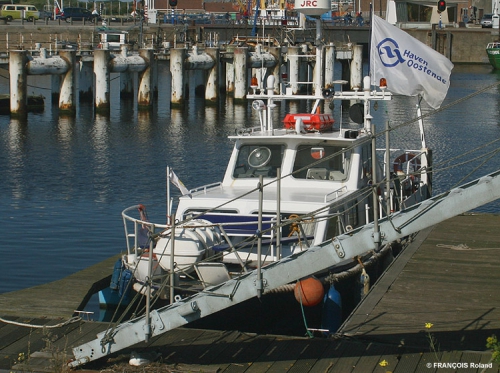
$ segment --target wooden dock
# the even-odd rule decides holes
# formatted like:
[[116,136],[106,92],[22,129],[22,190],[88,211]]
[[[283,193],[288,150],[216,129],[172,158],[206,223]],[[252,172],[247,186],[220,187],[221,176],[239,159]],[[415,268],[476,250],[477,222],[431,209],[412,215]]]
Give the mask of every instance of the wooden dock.
[[[313,338],[250,334],[237,331],[219,331],[188,328],[178,328],[139,345],[82,367],[86,371],[121,372],[125,371],[190,372],[391,372],[499,372],[498,364],[490,363],[491,353],[486,347],[486,338],[495,335],[500,336],[500,215],[461,215],[419,233],[409,247],[401,253],[343,325],[336,336],[328,338]],[[0,372],[62,372],[72,347],[95,338],[95,334],[108,328],[106,323],[80,321],[55,329],[31,329],[0,322]],[[19,322],[53,326],[64,319],[47,318],[46,309],[36,315],[37,303],[27,312],[33,296],[28,290],[0,295],[0,314]],[[127,370],[131,351],[144,352],[157,352],[161,357],[155,366],[159,370]],[[24,294],[25,305],[14,315],[5,297],[13,298],[15,293]],[[60,305],[56,302],[48,302],[50,295],[43,298],[55,308]],[[66,320],[71,307],[66,306]],[[12,365],[24,357],[22,364]],[[112,266],[114,259],[105,265]]]
[[69,318],[73,316],[76,310],[83,310],[85,306],[93,294],[109,286],[114,264],[119,256],[115,256],[108,259],[60,280],[37,286],[17,291],[0,294],[0,315],[7,316],[41,317],[48,318]]

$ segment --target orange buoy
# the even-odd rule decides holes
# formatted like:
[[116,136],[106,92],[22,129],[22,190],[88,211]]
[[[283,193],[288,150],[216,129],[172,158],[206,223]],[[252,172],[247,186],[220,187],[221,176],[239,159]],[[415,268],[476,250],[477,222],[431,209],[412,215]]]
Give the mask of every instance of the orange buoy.
[[309,306],[310,307],[318,305],[323,299],[324,295],[324,289],[321,281],[313,277],[309,277],[296,283],[294,290],[294,294],[297,301],[305,306]]

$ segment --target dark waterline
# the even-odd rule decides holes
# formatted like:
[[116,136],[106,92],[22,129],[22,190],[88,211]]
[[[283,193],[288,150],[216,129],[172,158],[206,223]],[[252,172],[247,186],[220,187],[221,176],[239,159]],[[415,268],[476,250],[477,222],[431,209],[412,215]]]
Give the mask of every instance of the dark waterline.
[[[111,112],[109,116],[94,115],[92,104],[80,104],[75,117],[59,117],[57,106],[50,105],[50,96],[46,100],[46,110],[42,113],[30,113],[26,119],[14,119],[7,115],[0,116],[0,200],[2,208],[0,225],[2,260],[0,276],[0,293],[21,289],[59,279],[125,250],[125,243],[120,213],[124,208],[139,203],[146,204],[151,219],[162,220],[165,215],[165,167],[170,166],[187,186],[191,188],[221,180],[233,143],[226,137],[239,128],[258,125],[258,119],[252,115],[250,105],[233,105],[230,98],[221,97],[217,106],[208,106],[192,93],[186,105],[179,109],[171,109],[168,104],[169,89],[160,85],[158,98],[150,112],[138,112],[132,102],[120,101],[117,82],[112,82]],[[454,167],[449,167],[465,161],[460,158],[451,163],[443,163],[500,137],[499,111],[499,87],[487,91],[426,119],[427,140],[434,153],[435,170],[434,181],[435,194],[500,168],[498,157],[493,157],[483,164],[484,159]],[[451,103],[499,81],[500,75],[487,66],[457,66],[453,71],[450,90],[444,105]],[[380,131],[388,120],[392,127],[406,121],[414,115],[415,98],[398,97],[386,104],[381,103],[374,115]],[[418,148],[417,124],[401,128],[393,134],[393,145],[397,143],[404,147]],[[33,94],[48,95],[49,82],[39,78],[29,86]],[[482,212],[500,213],[499,201],[477,209]],[[0,77],[0,93],[8,93],[8,81]],[[291,104],[290,111],[304,111],[306,103]],[[479,154],[486,154],[498,148],[497,144],[481,148]],[[342,115],[336,106],[333,113],[337,120]],[[279,108],[281,118],[289,108]],[[469,158],[478,157],[475,152]]]

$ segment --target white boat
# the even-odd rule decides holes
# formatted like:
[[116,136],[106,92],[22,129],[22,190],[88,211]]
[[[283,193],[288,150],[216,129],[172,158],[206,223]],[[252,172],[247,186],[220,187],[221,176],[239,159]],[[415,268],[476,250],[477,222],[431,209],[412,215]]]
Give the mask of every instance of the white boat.
[[[184,189],[185,194],[179,198],[176,214],[170,213],[175,225],[148,221],[143,205],[130,206],[122,212],[127,242],[127,252],[122,259],[122,268],[132,272],[134,290],[147,294],[148,279],[152,279],[150,294],[158,293],[164,299],[176,297],[175,286],[183,279],[196,277],[204,287],[223,282],[235,274],[240,274],[298,253],[403,208],[428,198],[431,194],[429,150],[425,146],[423,133],[419,138],[423,143],[419,149],[392,149],[388,146],[379,151],[379,157],[374,150],[370,109],[374,102],[392,100],[390,92],[370,87],[368,78],[363,89],[344,92],[341,88],[346,81],[329,82],[338,90],[316,88],[314,95],[293,95],[283,84],[284,92],[275,93],[274,76],[268,76],[265,87],[250,86],[248,98],[260,119],[260,127],[242,129],[229,138],[235,142],[222,182],[203,185],[187,191],[172,171],[168,172],[172,182]],[[273,110],[287,100],[310,100],[313,109],[308,113],[289,113],[276,124]],[[347,123],[335,121],[332,114],[321,112],[322,103],[327,105],[331,101],[349,101],[353,119]],[[345,263],[338,267],[344,269],[358,263],[347,257]],[[117,271],[113,287],[118,288],[121,272]],[[169,197],[167,212],[172,210],[172,204]]]
[[[425,136],[420,133],[421,148],[404,150],[392,148],[388,140],[379,157],[375,146],[376,135],[370,110],[377,102],[391,100],[393,96],[384,89],[374,89],[366,78],[362,90],[342,91],[343,81],[331,82],[339,90],[324,89],[316,83],[313,95],[293,95],[282,83],[283,90],[278,91],[271,75],[264,86],[253,84],[248,96],[260,118],[260,126],[239,131],[232,139],[235,143],[222,181],[187,190],[172,171],[168,172],[169,180],[183,191],[174,215],[168,191],[167,193],[169,224],[149,222],[142,204],[129,207],[122,212],[128,251],[123,257],[123,267],[134,271],[142,260],[148,261],[146,276],[134,274],[137,283],[143,282],[148,296],[145,314],[100,332],[95,339],[72,349],[75,359],[70,366],[84,364],[164,333],[174,328],[214,316],[228,329],[229,323],[251,299],[260,298],[259,305],[278,294],[281,289],[291,287],[302,304],[309,303],[309,295],[302,286],[312,276],[328,275],[347,264],[355,265],[360,257],[375,255],[381,247],[453,216],[500,197],[500,171],[436,197],[431,197],[430,152],[425,145]],[[312,100],[313,104],[309,113],[290,113],[279,120],[284,125],[275,125],[275,108],[285,100]],[[349,101],[352,121],[345,124],[318,109],[323,101]],[[320,293],[327,318],[324,331],[335,332],[331,319],[339,316],[331,286],[327,294]],[[151,291],[158,284],[158,294],[167,286],[171,304],[152,310],[149,306]],[[197,283],[202,290],[180,298],[181,280]],[[283,303],[273,309],[282,322],[293,310]],[[256,322],[261,324],[269,314],[257,311]],[[247,310],[239,325],[250,323]],[[317,62],[322,60],[319,47]],[[232,312],[227,317],[221,312]]]

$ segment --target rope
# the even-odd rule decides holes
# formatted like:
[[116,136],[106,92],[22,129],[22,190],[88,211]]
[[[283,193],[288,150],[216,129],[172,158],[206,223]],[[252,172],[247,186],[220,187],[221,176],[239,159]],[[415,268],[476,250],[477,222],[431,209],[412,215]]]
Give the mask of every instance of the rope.
[[308,327],[303,305],[302,298],[302,286],[300,282],[301,281],[297,281],[296,285],[300,286],[299,297],[299,302],[301,309],[304,325],[306,329],[306,333],[310,339],[314,337],[312,332],[310,331]]
[[7,320],[3,318],[0,318],[0,321],[9,324],[25,327],[44,329],[49,329],[62,327],[72,323],[74,323],[82,320],[82,318],[78,316],[76,316],[71,318],[64,322],[54,325],[37,325],[25,323],[18,322],[10,320]]
[[452,250],[461,251],[475,251],[494,250],[500,250],[500,247],[496,248],[471,248],[466,245],[467,244],[450,245],[442,244],[438,244],[435,246],[442,248],[447,248]]

